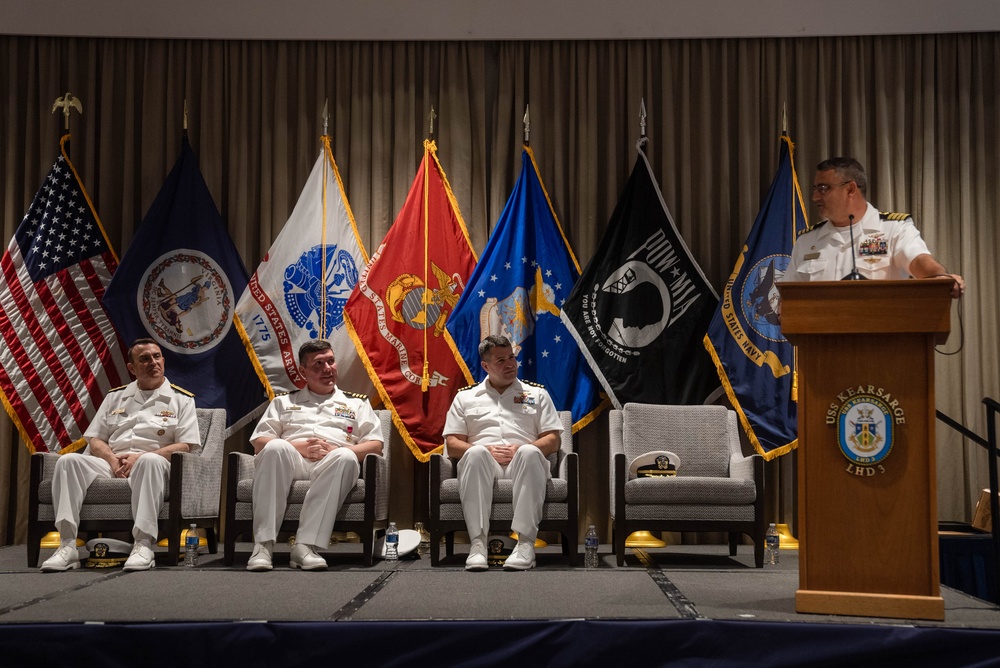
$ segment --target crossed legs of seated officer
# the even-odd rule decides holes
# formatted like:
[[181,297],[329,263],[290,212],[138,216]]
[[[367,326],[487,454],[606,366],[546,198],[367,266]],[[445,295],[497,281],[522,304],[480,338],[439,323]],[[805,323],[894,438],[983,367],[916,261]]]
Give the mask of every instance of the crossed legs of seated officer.
[[512,501],[513,509],[512,530],[518,533],[518,544],[503,566],[507,569],[524,570],[535,567],[534,544],[542,514],[549,471],[549,462],[539,448],[530,443],[519,446],[509,464],[504,467],[499,464],[486,446],[472,446],[463,455],[458,464],[457,474],[461,504],[471,545],[466,568],[470,570],[484,570],[488,567],[486,547],[495,481],[499,479],[512,479]]
[[307,570],[321,570],[327,567],[326,561],[316,553],[316,549],[328,545],[337,514],[359,478],[360,466],[356,453],[347,448],[333,449],[317,462],[307,461],[287,440],[275,439],[268,442],[255,457],[255,469],[253,491],[253,526],[254,540],[268,551],[266,567],[255,567],[256,551],[248,564],[249,570],[271,570],[270,555],[286,510],[289,492],[295,480],[311,480],[311,485],[303,501],[295,543],[291,553],[290,566]]

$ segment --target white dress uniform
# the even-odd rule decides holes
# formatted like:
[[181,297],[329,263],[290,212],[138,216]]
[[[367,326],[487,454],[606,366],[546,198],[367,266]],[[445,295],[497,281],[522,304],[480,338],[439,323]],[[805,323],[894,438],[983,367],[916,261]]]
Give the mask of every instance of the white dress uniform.
[[[117,454],[153,452],[161,447],[175,443],[188,443],[192,452],[196,452],[202,447],[193,394],[173,385],[165,378],[156,390],[142,392],[136,382],[110,391],[84,435],[86,439],[97,438],[108,443],[112,451]],[[57,528],[63,541],[75,539],[80,519],[80,510],[90,484],[99,477],[113,478],[114,474],[108,462],[87,453],[71,453],[60,457],[55,466],[52,489]],[[132,534],[136,540],[146,539],[154,542],[159,531],[157,522],[169,484],[170,461],[165,457],[148,455],[137,458],[128,479],[132,491],[131,500],[132,514],[135,521]]]
[[348,445],[371,440],[382,441],[380,420],[364,395],[346,393],[337,388],[329,395],[318,395],[305,388],[295,392],[274,397],[250,438],[251,443],[262,436],[274,437],[255,456],[255,472],[253,490],[253,530],[256,543],[276,540],[286,508],[289,491],[294,480],[312,480],[303,503],[296,538],[296,543],[322,547],[328,545],[338,511],[359,478],[360,463],[356,454],[349,448],[335,448],[317,462],[310,462],[295,449],[291,442],[299,439],[316,437],[338,445]]
[[[562,425],[550,396],[543,387],[516,379],[501,395],[485,378],[481,383],[459,391],[453,401],[446,418],[444,436],[459,436],[471,445],[459,460],[457,473],[461,503],[470,539],[488,534],[493,494],[494,481],[501,478],[513,480],[513,512],[512,529],[518,533],[521,540],[533,542],[537,533],[544,502],[546,484],[551,474],[549,462],[534,442],[541,434],[554,431],[561,433]],[[505,467],[496,462],[486,446],[499,444],[508,445],[521,444],[510,463]]]
[[909,266],[917,256],[930,252],[909,214],[880,213],[868,202],[865,215],[854,224],[854,245],[852,249],[849,227],[837,227],[827,221],[823,221],[799,237],[793,248],[790,264],[780,281],[839,281],[852,271],[852,251],[860,274],[870,279],[910,279]]

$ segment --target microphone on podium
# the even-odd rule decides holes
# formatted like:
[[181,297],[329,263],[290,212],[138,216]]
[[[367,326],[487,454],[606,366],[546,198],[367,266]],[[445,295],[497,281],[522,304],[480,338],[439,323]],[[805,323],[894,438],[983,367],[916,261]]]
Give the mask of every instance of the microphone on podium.
[[854,220],[854,216],[852,213],[849,217],[849,226],[851,247],[852,267],[852,271],[840,280],[869,280],[858,272],[856,262],[856,255],[854,245],[853,226]]

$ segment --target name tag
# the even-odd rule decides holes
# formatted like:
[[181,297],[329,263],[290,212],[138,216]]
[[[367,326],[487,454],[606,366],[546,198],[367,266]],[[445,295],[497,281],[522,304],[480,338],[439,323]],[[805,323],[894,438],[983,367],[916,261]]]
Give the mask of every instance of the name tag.
[[804,256],[804,260],[808,261],[809,260],[819,259],[820,257],[820,253],[818,252],[814,252],[812,253],[808,253]]
[[120,409],[111,410],[110,415],[117,415],[126,414],[126,410],[123,408],[118,408]]

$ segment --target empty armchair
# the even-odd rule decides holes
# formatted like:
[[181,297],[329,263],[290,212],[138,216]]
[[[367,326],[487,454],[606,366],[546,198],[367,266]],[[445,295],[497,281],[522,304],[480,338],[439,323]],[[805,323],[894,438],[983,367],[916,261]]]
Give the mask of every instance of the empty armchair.
[[[618,565],[624,565],[625,538],[635,530],[696,531],[728,531],[730,554],[735,555],[739,532],[747,534],[753,539],[755,564],[759,568],[763,566],[765,531],[763,504],[763,459],[760,455],[744,456],[741,451],[736,413],[721,406],[677,406],[628,403],[620,410],[611,411],[609,420],[610,442],[610,491],[614,536],[613,541]],[[677,476],[636,478],[628,473],[629,462],[648,451],[671,451],[680,458]]]

